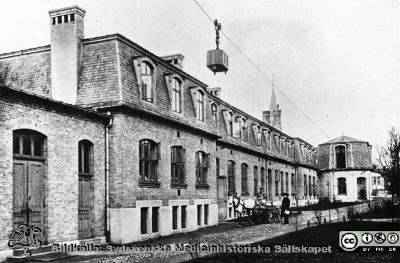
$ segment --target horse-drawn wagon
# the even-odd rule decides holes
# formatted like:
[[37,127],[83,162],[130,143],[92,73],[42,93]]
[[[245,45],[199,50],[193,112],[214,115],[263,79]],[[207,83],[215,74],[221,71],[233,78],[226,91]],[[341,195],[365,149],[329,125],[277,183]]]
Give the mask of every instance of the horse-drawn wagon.
[[240,196],[234,195],[228,197],[228,202],[233,204],[233,207],[239,223],[241,226],[242,222],[242,218],[247,218],[248,224],[256,224],[267,223],[280,222],[280,211],[278,207],[273,205],[272,202],[269,202],[264,199],[259,199],[255,200],[251,199],[242,199]]

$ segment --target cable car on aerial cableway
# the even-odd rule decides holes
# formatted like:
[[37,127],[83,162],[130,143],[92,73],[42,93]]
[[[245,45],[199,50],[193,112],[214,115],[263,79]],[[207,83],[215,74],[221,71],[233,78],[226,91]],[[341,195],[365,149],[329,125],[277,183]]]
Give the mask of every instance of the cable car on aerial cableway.
[[219,21],[215,18],[214,22],[216,33],[216,49],[207,51],[207,66],[210,70],[214,72],[214,76],[217,72],[225,72],[225,75],[228,70],[228,55],[221,49],[219,49],[219,32],[221,29],[221,24],[217,22]]

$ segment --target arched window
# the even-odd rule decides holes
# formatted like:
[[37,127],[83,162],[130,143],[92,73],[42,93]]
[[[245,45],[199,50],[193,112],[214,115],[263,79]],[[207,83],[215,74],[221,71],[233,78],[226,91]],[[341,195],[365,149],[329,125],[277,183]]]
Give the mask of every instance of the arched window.
[[157,173],[158,161],[160,158],[159,145],[153,141],[148,139],[144,139],[139,141],[139,170],[140,178],[141,182],[157,182],[158,178],[157,177]]
[[141,71],[142,85],[142,89],[141,96],[142,94],[142,99],[151,102],[153,102],[153,67],[147,62],[142,62],[141,65]]
[[247,195],[248,193],[248,184],[247,186],[248,180],[248,165],[244,163],[242,163],[241,168],[241,191],[242,195]]
[[211,106],[211,109],[213,117],[214,124],[217,125],[217,117],[218,109],[216,104],[214,102]]
[[336,168],[346,168],[346,159],[345,150],[345,146],[341,145],[335,147],[336,159]]
[[39,158],[44,156],[44,142],[45,136],[35,131],[31,130],[20,129],[22,130],[17,130],[13,132],[13,149],[14,157],[35,157]]
[[341,195],[346,195],[347,193],[346,178],[342,178],[342,177],[337,179],[338,190],[338,194]]
[[228,125],[227,129],[228,127],[227,131],[229,136],[233,136],[233,113],[231,112],[229,112],[228,117]]
[[182,87],[182,83],[177,78],[173,78],[172,81],[171,85],[172,87],[172,107],[173,111],[180,113],[181,111],[181,105]]
[[257,196],[258,190],[259,192],[258,185],[258,167],[256,166],[254,166],[254,191],[253,191],[255,196],[256,194]]
[[171,149],[171,184],[179,185],[183,185],[185,182],[185,159],[186,153],[185,149],[181,146],[172,146]]
[[80,175],[93,175],[93,147],[93,143],[87,140],[81,140],[83,141],[79,141],[79,145],[78,160],[79,169],[78,170]]
[[235,191],[236,193],[235,182],[235,163],[232,161],[228,161],[227,165],[228,181],[228,193],[229,191],[232,195]]
[[208,169],[210,165],[209,154],[207,154],[201,151],[197,151],[199,152],[196,152],[196,184],[200,185],[204,185],[207,184],[207,177]]
[[196,105],[197,103],[196,112],[196,116],[198,120],[203,121],[204,121],[204,93],[202,91],[198,90],[196,93]]

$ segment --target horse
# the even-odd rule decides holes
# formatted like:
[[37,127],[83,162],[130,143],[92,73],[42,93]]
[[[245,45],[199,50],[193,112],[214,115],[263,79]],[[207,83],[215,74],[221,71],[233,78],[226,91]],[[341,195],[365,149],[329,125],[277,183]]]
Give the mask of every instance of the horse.
[[234,211],[238,218],[238,222],[241,227],[242,223],[242,218],[246,213],[248,220],[248,224],[250,225],[253,223],[251,217],[253,214],[254,209],[256,205],[255,201],[252,199],[248,199],[244,200],[239,196],[236,195],[228,197],[228,200],[232,200],[231,201],[233,205]]

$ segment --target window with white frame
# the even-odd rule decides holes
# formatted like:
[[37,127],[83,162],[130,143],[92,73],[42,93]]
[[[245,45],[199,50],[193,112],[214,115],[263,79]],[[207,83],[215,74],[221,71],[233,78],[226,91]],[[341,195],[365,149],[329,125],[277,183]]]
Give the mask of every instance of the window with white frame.
[[211,108],[213,119],[215,125],[217,125],[217,119],[218,109],[216,103],[213,103],[211,106]]
[[142,78],[141,93],[142,99],[149,102],[153,102],[153,75],[154,75],[152,66],[147,62],[142,62],[141,65],[141,80]]
[[177,78],[172,78],[171,82],[172,92],[172,110],[176,112],[181,113],[181,105],[182,89],[182,85],[181,81]]
[[209,159],[209,155],[201,151],[197,151],[199,152],[196,152],[196,184],[201,185],[206,185],[207,183],[207,175],[210,161]]
[[201,91],[199,89],[196,93],[196,118],[201,121],[204,121],[204,93]]

